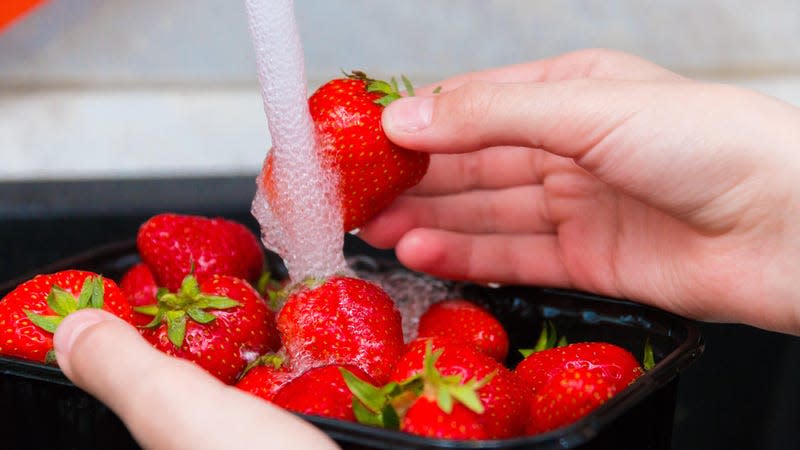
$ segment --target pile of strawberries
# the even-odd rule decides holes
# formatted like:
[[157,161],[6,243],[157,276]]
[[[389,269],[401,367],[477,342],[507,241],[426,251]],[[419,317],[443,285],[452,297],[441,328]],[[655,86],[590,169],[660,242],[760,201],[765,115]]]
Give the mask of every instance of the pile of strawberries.
[[269,279],[264,270],[264,253],[254,234],[242,224],[222,219],[161,213],[142,224],[136,239],[141,262],[130,268],[117,283],[92,272],[70,270],[37,276],[19,286],[0,301],[0,354],[52,364],[52,334],[65,316],[81,308],[102,308],[137,326],[144,338],[164,353],[195,362],[217,378],[292,411],[362,423],[430,437],[453,439],[500,439],[541,433],[577,420],[626,387],[643,372],[639,362],[627,351],[608,343],[580,343],[556,346],[546,326],[537,349],[512,370],[503,365],[509,351],[509,338],[501,323],[484,308],[464,299],[446,299],[433,304],[420,318],[416,340],[403,342],[401,314],[388,294],[376,284],[357,278],[338,276],[290,285]]

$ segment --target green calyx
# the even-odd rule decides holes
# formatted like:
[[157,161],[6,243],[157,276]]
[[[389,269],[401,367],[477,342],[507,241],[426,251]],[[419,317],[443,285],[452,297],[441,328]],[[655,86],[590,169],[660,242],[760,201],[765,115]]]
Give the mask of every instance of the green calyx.
[[26,316],[37,326],[51,333],[55,333],[56,329],[64,318],[71,313],[81,309],[92,308],[100,309],[103,307],[104,291],[103,277],[99,276],[86,277],[77,299],[73,294],[56,285],[53,286],[47,297],[47,305],[57,314],[53,315],[42,315],[25,310]]
[[649,338],[645,342],[644,346],[643,355],[642,368],[646,371],[651,370],[655,365],[655,361],[654,352],[651,344]]
[[435,398],[438,405],[445,413],[451,413],[455,401],[459,402],[475,413],[482,414],[484,411],[484,407],[478,396],[477,391],[488,383],[497,372],[493,372],[480,380],[474,379],[464,382],[463,377],[459,375],[442,375],[434,365],[443,352],[443,349],[439,349],[434,352],[430,341],[426,343],[426,353],[423,364],[423,372],[422,376],[425,382],[423,394],[431,398]]
[[268,271],[264,271],[258,280],[255,287],[258,293],[267,300],[268,305],[273,311],[277,311],[285,301],[287,294],[282,285],[277,279],[273,278],[271,273]]
[[417,380],[410,380],[402,383],[390,382],[383,386],[379,387],[361,379],[345,368],[339,368],[347,386],[353,394],[352,406],[356,420],[362,424],[397,430],[400,426],[400,414],[394,404],[395,400],[405,396],[406,394],[418,391],[421,392],[421,383]]
[[239,379],[243,378],[250,370],[260,366],[270,366],[277,370],[281,369],[286,363],[286,357],[281,354],[271,352],[262,355],[247,364],[247,365],[240,375]]
[[148,328],[156,328],[166,321],[168,339],[177,347],[181,347],[184,341],[187,321],[192,320],[200,324],[208,324],[215,320],[216,316],[206,311],[212,309],[220,310],[232,308],[240,305],[240,303],[227,297],[206,294],[201,292],[196,277],[192,275],[186,275],[178,292],[172,293],[162,288],[157,293],[158,304],[137,307],[133,309],[141,313],[154,316],[153,320],[143,327]]
[[482,414],[485,409],[477,393],[479,389],[487,384],[497,373],[493,372],[480,380],[474,379],[464,382],[461,375],[443,376],[434,365],[443,352],[443,348],[433,352],[430,340],[426,345],[426,352],[423,362],[423,370],[401,382],[390,382],[381,387],[375,386],[361,379],[346,369],[340,368],[345,381],[353,395],[353,409],[358,423],[392,429],[399,429],[400,418],[416,399],[422,396],[434,399],[441,410],[447,414],[451,413],[455,402],[459,402],[476,413]]
[[566,346],[568,343],[565,336],[558,337],[556,328],[552,321],[546,319],[543,323],[539,337],[534,347],[530,349],[521,349],[517,350],[522,354],[523,357],[527,357],[534,353],[553,348]]
[[[400,91],[396,78],[392,77],[389,82],[369,78],[363,71],[353,70],[350,74],[344,73],[349,78],[365,81],[367,84],[367,91],[383,94],[374,102],[384,107],[403,96]],[[414,87],[408,78],[401,74],[401,81],[408,96],[415,96]]]

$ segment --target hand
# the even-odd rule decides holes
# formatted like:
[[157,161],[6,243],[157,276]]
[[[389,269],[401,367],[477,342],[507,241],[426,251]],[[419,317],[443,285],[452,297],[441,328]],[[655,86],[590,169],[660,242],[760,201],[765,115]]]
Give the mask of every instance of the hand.
[[395,101],[384,111],[383,124],[389,138],[403,147],[433,153],[429,170],[422,182],[361,230],[360,237],[378,247],[395,247],[398,258],[408,267],[446,278],[559,286],[638,300],[690,317],[706,320],[742,322],[778,331],[800,334],[800,295],[794,282],[800,277],[800,110],[774,99],[734,87],[693,82],[633,56],[592,49],[532,63],[462,76],[441,83],[443,92]]
[[111,408],[123,421],[141,446],[145,448],[238,449],[256,448],[261,449],[275,448],[332,449],[337,446],[319,430],[295,416],[262,400],[222,383],[192,363],[167,356],[150,346],[130,325],[102,310],[90,309],[76,312],[65,318],[55,333],[54,344],[59,365],[68,378]]

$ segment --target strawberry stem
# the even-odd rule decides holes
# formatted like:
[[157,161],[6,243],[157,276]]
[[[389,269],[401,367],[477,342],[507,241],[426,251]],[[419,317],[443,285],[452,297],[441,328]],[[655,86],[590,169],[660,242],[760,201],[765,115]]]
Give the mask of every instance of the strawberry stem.
[[57,314],[53,315],[45,315],[34,313],[28,310],[24,311],[29,320],[37,326],[51,333],[55,333],[63,318],[75,311],[82,309],[91,308],[101,309],[103,307],[104,287],[102,275],[88,277],[85,279],[80,292],[77,298],[69,292],[57,285],[53,285],[47,297],[47,305]]
[[[349,78],[364,81],[367,86],[367,91],[382,94],[384,94],[374,101],[384,107],[403,96],[399,89],[397,81],[394,77],[388,82],[369,78],[363,71],[353,70],[350,74],[344,73]],[[406,76],[401,75],[401,80],[408,96],[414,96],[415,92],[412,84]]]
[[565,336],[558,337],[556,328],[552,321],[547,320],[543,322],[541,331],[537,341],[533,348],[529,349],[521,349],[517,350],[522,354],[523,357],[527,357],[534,353],[545,350],[557,347],[565,347],[568,343]]
[[220,310],[237,307],[241,303],[227,297],[202,293],[196,278],[190,274],[185,277],[178,292],[172,293],[165,290],[159,290],[157,297],[158,301],[157,305],[147,305],[133,308],[136,312],[154,316],[153,320],[143,328],[154,328],[160,326],[165,320],[167,324],[167,335],[169,339],[176,347],[180,348],[184,341],[186,330],[187,318],[199,324],[209,324],[215,320],[216,316],[205,310],[212,309]]

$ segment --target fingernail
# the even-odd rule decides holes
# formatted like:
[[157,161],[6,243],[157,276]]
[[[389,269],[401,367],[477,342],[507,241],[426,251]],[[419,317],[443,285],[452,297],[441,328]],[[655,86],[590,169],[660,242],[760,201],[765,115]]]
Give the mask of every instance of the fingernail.
[[67,316],[58,327],[54,335],[53,342],[56,354],[68,355],[74,343],[81,334],[88,328],[107,319],[107,313],[101,310],[95,309],[88,309],[75,312]]
[[411,132],[418,131],[427,127],[431,124],[433,112],[434,102],[433,97],[411,97],[396,100],[387,106],[383,116],[384,124],[384,128],[390,131],[407,132]]

